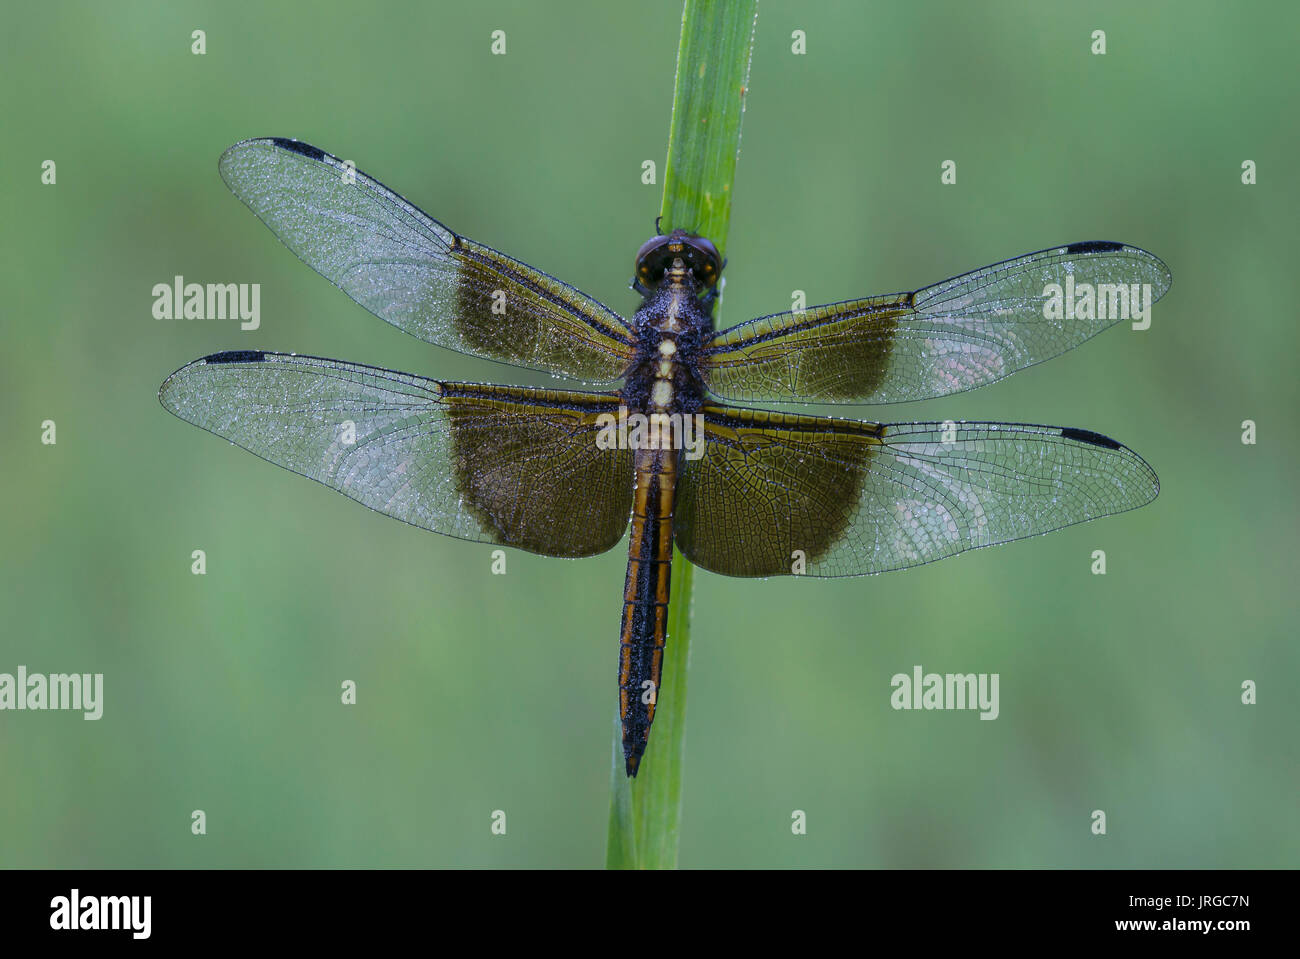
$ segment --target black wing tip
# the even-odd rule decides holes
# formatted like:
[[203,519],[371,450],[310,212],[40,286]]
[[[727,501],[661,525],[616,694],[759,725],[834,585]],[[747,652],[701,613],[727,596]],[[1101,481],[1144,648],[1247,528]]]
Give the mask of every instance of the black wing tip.
[[302,155],[314,160],[321,161],[331,156],[324,151],[308,143],[294,139],[279,137],[266,138],[277,146],[288,151]]
[[200,362],[210,365],[261,362],[267,357],[266,351],[248,350],[231,350],[211,354],[201,358]]
[[1106,252],[1112,252],[1126,248],[1126,244],[1112,241],[1084,241],[1067,245],[1064,250],[1068,254],[1082,254]]
[[309,143],[291,138],[274,136],[249,138],[234,143],[223,152],[221,160],[223,165],[227,158],[244,148],[263,148],[270,146],[303,156],[319,162],[327,162],[333,159],[332,155]]
[[1164,274],[1163,280],[1155,294],[1154,299],[1161,299],[1172,285],[1172,272],[1162,259],[1146,250],[1132,245],[1113,241],[1083,241],[1070,244],[1064,247],[1064,252],[1068,255],[1080,255],[1106,253],[1128,250],[1147,258]]
[[171,409],[166,399],[169,388],[183,375],[200,365],[230,365],[263,362],[269,354],[264,351],[248,350],[231,350],[216,353],[201,357],[185,365],[168,376],[159,387],[158,398],[165,408]]
[[1124,445],[1107,436],[1087,429],[1066,427],[1061,429],[1060,434],[1062,438],[1090,444],[1104,448],[1118,450],[1125,449]]
[[1064,427],[1060,429],[1060,436],[1065,439],[1088,444],[1101,448],[1120,452],[1136,460],[1145,471],[1150,487],[1150,495],[1137,504],[1118,511],[1123,512],[1146,505],[1158,497],[1160,490],[1160,480],[1154,469],[1137,453],[1123,444],[1103,434],[1081,428]]

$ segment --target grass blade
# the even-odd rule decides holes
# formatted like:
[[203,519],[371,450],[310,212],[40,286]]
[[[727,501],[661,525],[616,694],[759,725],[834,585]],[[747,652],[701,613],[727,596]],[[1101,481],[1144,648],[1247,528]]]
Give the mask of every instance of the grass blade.
[[[665,232],[681,227],[709,238],[724,257],[756,19],[757,0],[686,0],[683,11],[667,162],[665,166],[661,229]],[[672,596],[661,684],[650,742],[635,781],[624,775],[620,730],[616,716],[607,856],[607,868],[676,868],[680,830],[686,696],[694,567],[676,550],[671,575]]]

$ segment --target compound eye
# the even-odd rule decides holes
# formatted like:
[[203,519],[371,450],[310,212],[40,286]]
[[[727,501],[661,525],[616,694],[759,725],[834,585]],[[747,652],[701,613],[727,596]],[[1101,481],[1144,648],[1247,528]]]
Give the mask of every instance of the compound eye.
[[715,266],[720,262],[720,256],[716,247],[712,242],[705,238],[701,237],[696,242],[698,247],[712,265]]
[[716,247],[707,239],[703,237],[692,237],[688,240],[691,250],[690,262],[692,268],[698,278],[707,285],[712,286],[716,281],[720,266],[720,259]]
[[663,249],[669,242],[670,236],[656,236],[645,242],[638,251],[635,260],[637,274],[645,278],[653,278],[656,271],[662,272]]

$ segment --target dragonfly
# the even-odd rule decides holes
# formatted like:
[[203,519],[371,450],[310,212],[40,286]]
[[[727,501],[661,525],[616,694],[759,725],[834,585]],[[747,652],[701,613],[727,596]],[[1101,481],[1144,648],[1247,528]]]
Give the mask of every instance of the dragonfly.
[[713,318],[724,262],[711,240],[680,229],[654,235],[637,250],[631,287],[642,301],[628,318],[556,278],[450,229],[354,166],[297,139],[263,138],[239,142],[223,153],[218,168],[226,184],[294,254],[371,313],[423,341],[478,357],[568,378],[584,390],[445,381],[335,359],[243,349],[210,354],[178,369],[161,384],[159,400],[174,415],[400,521],[450,536],[555,557],[590,557],[615,547],[630,530],[619,639],[618,688],[625,773],[635,777],[647,745],[661,685],[674,546],[697,567],[733,577],[842,577],[898,570],[1142,507],[1160,491],[1156,472],[1131,448],[1089,429],[1002,422],[878,422],[750,408],[734,402],[866,404],[914,401],[975,389],[1065,352],[1127,317],[1143,315],[1170,288],[1171,274],[1161,259],[1133,245],[1104,241],[1071,243],[1010,259],[918,290],[774,313],[717,331]]

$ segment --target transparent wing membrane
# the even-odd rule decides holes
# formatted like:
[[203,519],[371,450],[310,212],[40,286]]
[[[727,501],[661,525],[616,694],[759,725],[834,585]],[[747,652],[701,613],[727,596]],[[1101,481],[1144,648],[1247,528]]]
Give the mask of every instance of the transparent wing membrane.
[[1067,351],[1114,324],[1137,316],[1168,290],[1171,280],[1166,264],[1144,250],[1118,243],[1090,242],[1055,248],[1005,261],[912,293],[855,300],[754,319],[717,334],[705,348],[703,376],[710,389],[721,397],[745,401],[845,403],[891,403],[926,399],[974,389]]
[[179,369],[162,384],[159,397],[167,410],[269,461],[335,489],[377,511],[422,528],[470,540],[512,546],[543,555],[573,557],[601,553],[617,543],[627,527],[632,503],[631,452],[597,448],[597,415],[618,411],[618,399],[610,395],[443,382],[351,363],[298,355],[239,351],[208,356]]
[[275,138],[244,141],[225,151],[218,168],[227,185],[298,257],[375,315],[422,340],[465,353],[594,382],[609,382],[620,377],[632,353],[632,332],[619,315],[559,280],[454,233],[378,182],[323,151],[298,141]]

